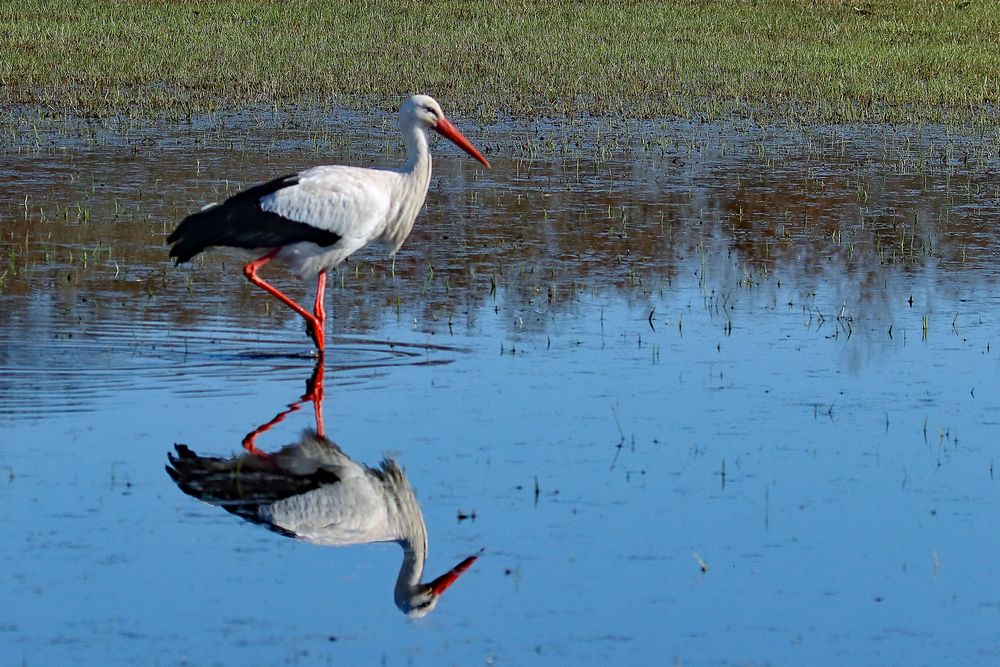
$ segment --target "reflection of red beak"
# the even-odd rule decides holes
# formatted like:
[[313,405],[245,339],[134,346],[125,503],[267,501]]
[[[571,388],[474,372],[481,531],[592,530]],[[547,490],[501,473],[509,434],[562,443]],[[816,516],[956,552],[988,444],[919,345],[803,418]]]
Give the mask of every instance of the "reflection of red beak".
[[490,164],[483,156],[461,133],[450,121],[442,117],[434,127],[436,131],[453,142],[469,154],[488,168],[492,168]]
[[429,587],[435,596],[439,596],[448,588],[458,580],[459,576],[467,570],[477,559],[479,555],[473,555],[465,559],[448,572],[442,575],[428,584]]

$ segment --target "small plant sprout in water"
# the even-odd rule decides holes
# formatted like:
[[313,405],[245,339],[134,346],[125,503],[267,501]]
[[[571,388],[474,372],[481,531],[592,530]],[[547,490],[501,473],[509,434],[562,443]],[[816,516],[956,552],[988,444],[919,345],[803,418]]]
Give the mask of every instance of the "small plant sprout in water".
[[700,556],[698,552],[692,550],[692,557],[698,566],[702,573],[707,573],[709,569],[707,562]]

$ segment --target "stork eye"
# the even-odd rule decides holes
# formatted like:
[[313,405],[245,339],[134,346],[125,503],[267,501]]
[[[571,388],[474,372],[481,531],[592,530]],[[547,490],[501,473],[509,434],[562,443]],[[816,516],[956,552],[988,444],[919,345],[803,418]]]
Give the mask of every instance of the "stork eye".
[[436,119],[437,117],[438,119],[438,114],[436,110],[429,106],[426,105],[421,108],[427,112]]

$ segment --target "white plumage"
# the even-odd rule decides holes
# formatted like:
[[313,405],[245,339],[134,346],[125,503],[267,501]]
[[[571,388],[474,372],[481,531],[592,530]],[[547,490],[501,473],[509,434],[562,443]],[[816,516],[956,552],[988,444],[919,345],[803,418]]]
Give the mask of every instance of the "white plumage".
[[[428,95],[415,95],[404,102],[399,112],[399,125],[406,148],[407,160],[400,168],[380,169],[339,166],[318,166],[250,188],[217,205],[210,206],[186,218],[168,238],[171,256],[182,262],[212,246],[232,246],[257,252],[260,257],[243,267],[248,279],[284,302],[304,318],[321,353],[324,347],[323,327],[325,316],[322,303],[326,272],[369,243],[381,242],[394,254],[407,238],[425,199],[431,175],[431,162],[426,129],[433,129],[448,138],[487,167],[491,165],[445,117],[438,103]],[[259,277],[256,270],[274,258],[304,278],[317,275],[317,297],[312,314]]]

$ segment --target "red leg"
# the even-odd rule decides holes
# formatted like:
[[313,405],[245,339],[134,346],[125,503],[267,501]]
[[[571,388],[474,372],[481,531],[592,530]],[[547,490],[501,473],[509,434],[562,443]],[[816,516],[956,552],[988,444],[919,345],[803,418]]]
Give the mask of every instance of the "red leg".
[[314,314],[310,313],[301,306],[274,287],[262,279],[257,274],[257,270],[276,256],[279,250],[274,250],[266,255],[245,265],[243,269],[244,274],[251,283],[259,287],[281,301],[305,319],[313,332],[319,331],[319,336],[313,336],[320,352],[323,353],[323,328],[322,323]]
[[314,315],[315,319],[318,324],[318,331],[314,331],[314,338],[321,353],[324,351],[325,343],[325,323],[326,315],[324,302],[325,290],[327,275],[325,270],[319,273],[317,281],[317,285],[316,296],[314,306]]

